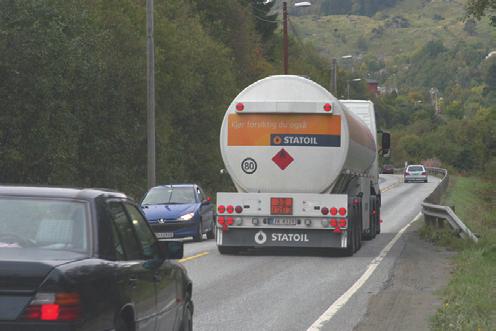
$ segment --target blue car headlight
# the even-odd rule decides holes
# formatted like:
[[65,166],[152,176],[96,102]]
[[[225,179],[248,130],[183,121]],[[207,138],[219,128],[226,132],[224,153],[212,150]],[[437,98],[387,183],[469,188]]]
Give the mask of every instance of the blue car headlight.
[[188,221],[192,219],[194,217],[194,213],[192,212],[190,213],[185,214],[178,218],[178,220],[183,221]]

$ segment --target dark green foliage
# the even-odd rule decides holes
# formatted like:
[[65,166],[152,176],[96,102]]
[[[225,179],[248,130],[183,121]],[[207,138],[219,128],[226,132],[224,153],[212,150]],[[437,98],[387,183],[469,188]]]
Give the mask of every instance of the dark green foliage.
[[492,25],[496,27],[496,0],[469,0],[467,6],[467,12],[468,16],[473,17],[479,20],[485,15],[489,15]]
[[[146,189],[146,33],[145,2],[132,0],[96,0],[88,1],[66,0],[6,0],[0,2],[0,142],[0,183],[107,187],[124,191],[139,199]],[[157,177],[158,183],[198,182],[210,193],[228,188],[230,181],[218,174],[222,165],[218,140],[220,127],[225,110],[235,95],[245,86],[262,77],[280,72],[280,34],[274,34],[276,25],[260,23],[254,15],[273,21],[277,15],[269,13],[270,7],[244,0],[229,1],[171,0],[155,3]],[[325,81],[325,63],[310,47],[291,39],[291,73],[308,75],[321,82]]]

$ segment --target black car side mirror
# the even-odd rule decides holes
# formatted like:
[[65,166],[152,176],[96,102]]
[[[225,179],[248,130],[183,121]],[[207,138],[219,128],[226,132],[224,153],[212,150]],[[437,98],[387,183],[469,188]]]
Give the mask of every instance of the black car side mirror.
[[158,241],[158,245],[161,255],[164,259],[179,259],[183,258],[184,252],[184,247],[183,242],[179,241]]

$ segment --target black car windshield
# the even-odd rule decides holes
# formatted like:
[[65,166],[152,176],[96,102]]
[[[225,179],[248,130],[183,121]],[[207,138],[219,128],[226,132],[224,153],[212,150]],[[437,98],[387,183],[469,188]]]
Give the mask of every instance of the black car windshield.
[[150,190],[145,197],[142,203],[143,205],[164,204],[185,204],[196,203],[195,193],[193,187],[155,187]]
[[412,171],[417,172],[424,171],[424,168],[421,166],[409,166],[408,169],[408,171]]
[[7,197],[0,197],[0,248],[27,248],[61,250],[66,250],[80,252],[88,252],[88,217],[87,206],[85,202],[51,199]]

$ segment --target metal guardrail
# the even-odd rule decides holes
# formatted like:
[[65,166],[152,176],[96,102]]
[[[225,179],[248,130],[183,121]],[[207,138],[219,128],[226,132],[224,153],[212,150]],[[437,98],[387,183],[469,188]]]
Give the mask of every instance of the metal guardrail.
[[463,238],[469,238],[477,243],[478,239],[460,219],[449,206],[437,205],[440,203],[442,194],[446,191],[449,181],[448,171],[446,169],[438,168],[426,168],[429,174],[438,176],[442,176],[441,182],[436,188],[422,203],[422,210],[426,223],[432,225],[436,225],[439,227],[444,227],[444,220],[447,220],[449,224],[457,234]]

